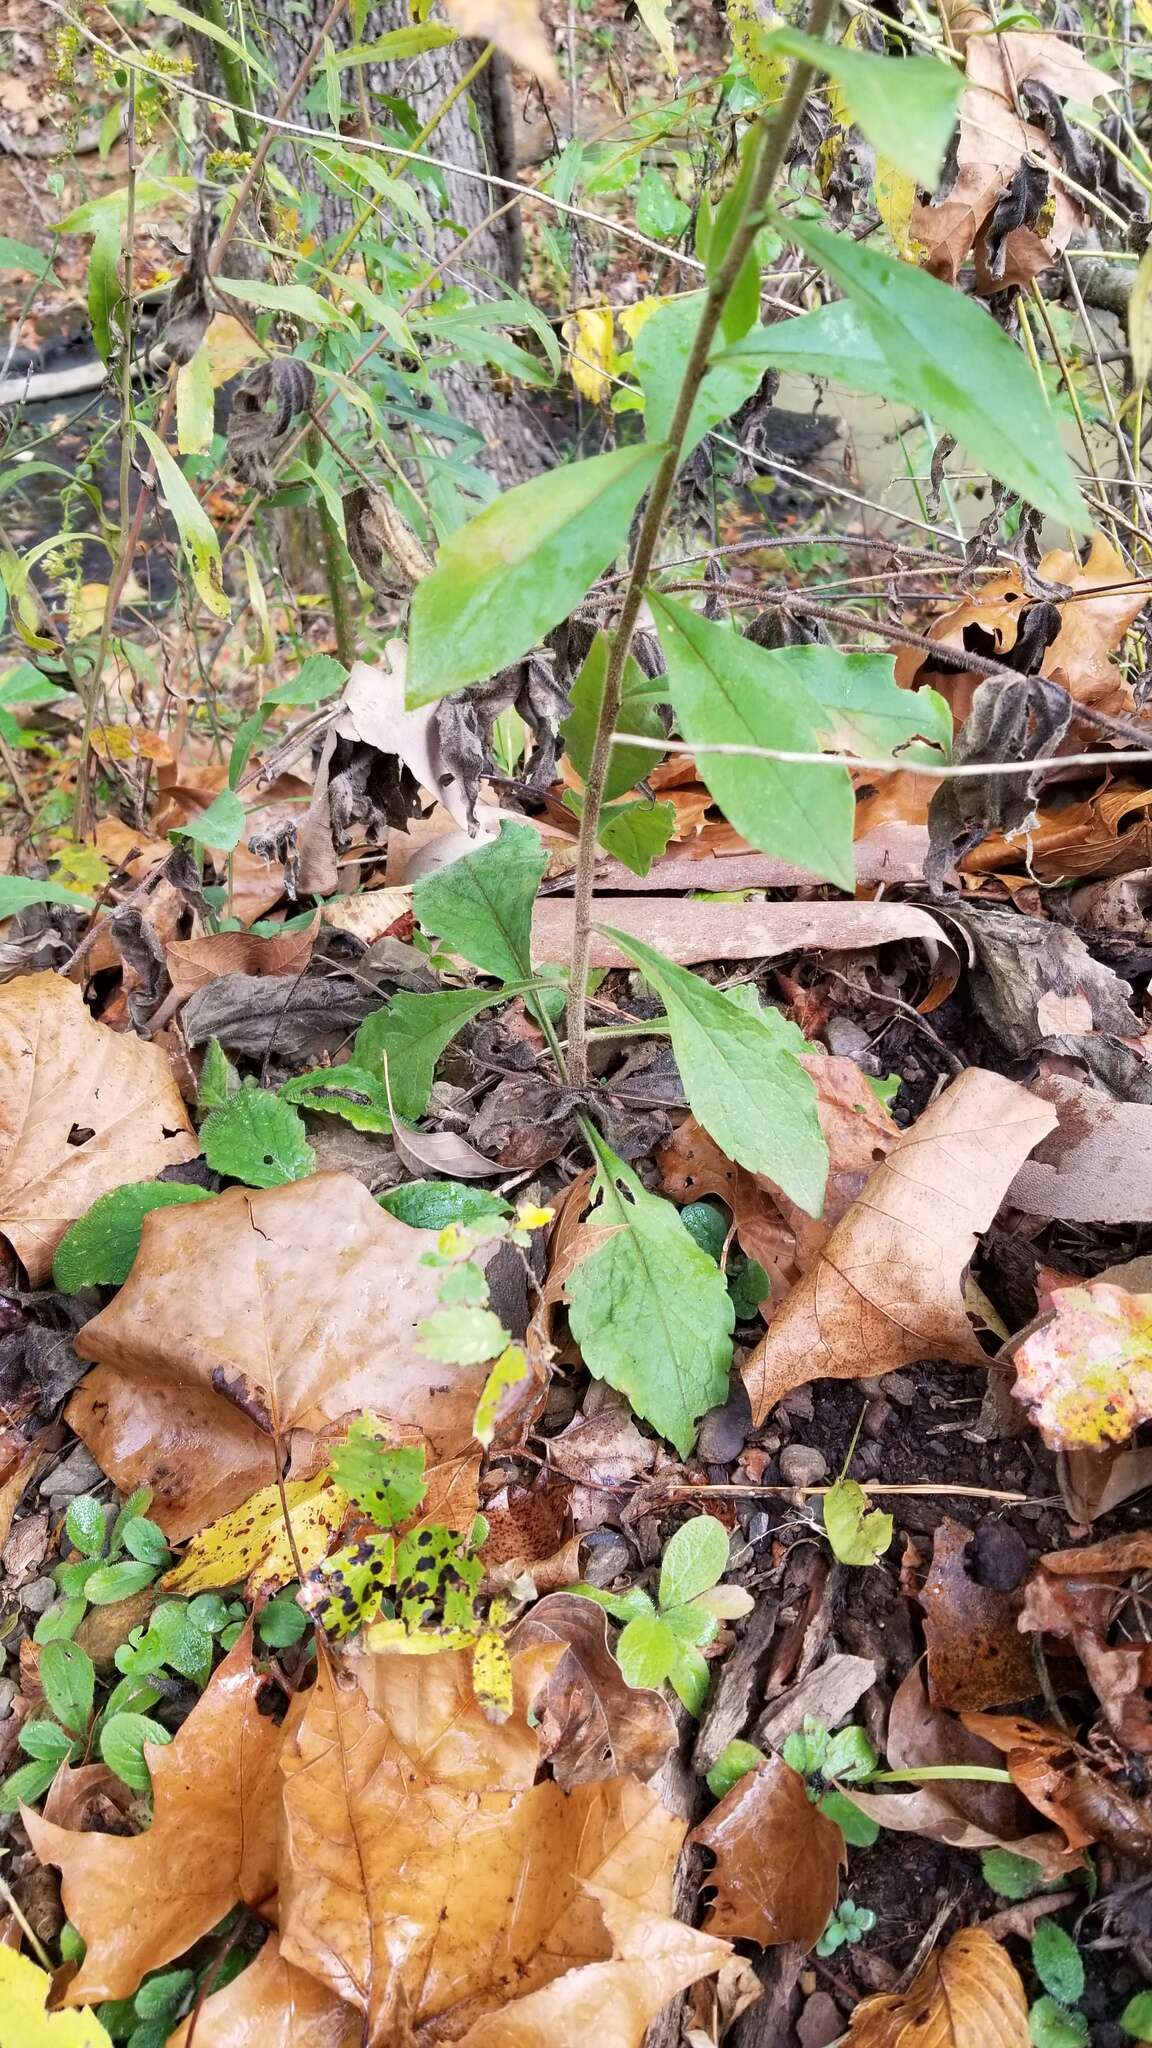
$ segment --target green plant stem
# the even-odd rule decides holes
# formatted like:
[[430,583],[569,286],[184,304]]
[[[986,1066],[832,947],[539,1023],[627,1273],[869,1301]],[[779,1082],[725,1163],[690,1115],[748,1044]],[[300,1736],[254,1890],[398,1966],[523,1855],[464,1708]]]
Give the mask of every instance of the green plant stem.
[[872,1772],[861,1784],[916,1783],[942,1781],[966,1781],[1005,1784],[1014,1783],[1009,1771],[994,1767],[953,1765],[914,1767],[900,1771]]
[[[726,304],[761,227],[766,206],[781,171],[814,74],[814,65],[795,63],[782,102],[770,125],[762,118],[744,209],[720,266],[708,286],[667,438],[666,450],[650,492],[609,657],[592,758],[585,782],[574,896],[574,923],[568,1022],[568,1060],[573,1085],[586,1086],[588,1078],[586,1007],[597,842],[607,774],[620,706],[625,668],[680,463],[694,402],[707,369],[710,352]],[[810,35],[822,37],[835,10],[836,0],[812,0],[807,25]]]
[[[224,45],[213,42],[213,47],[229,100],[233,105],[237,130],[242,147],[250,154],[258,147],[259,130],[250,117],[255,111],[248,74],[231,49]],[[221,0],[196,0],[198,11],[205,20],[225,33],[230,33],[230,26]]]
[[[318,502],[325,575],[335,628],[338,657],[347,669],[356,660],[356,636],[344,566],[342,537],[325,493],[319,493]],[[309,455],[314,468],[318,465],[322,452],[320,435],[314,427],[309,434]]]

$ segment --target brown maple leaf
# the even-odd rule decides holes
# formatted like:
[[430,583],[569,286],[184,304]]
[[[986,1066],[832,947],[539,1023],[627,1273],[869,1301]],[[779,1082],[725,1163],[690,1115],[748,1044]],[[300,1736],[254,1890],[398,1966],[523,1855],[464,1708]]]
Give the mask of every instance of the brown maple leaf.
[[194,2035],[191,2016],[169,2038],[166,2048],[186,2048],[191,2035],[195,2048],[302,2048],[360,2048],[362,2037],[361,2016],[308,1974],[283,1961],[276,1935],[271,1934],[253,1963],[221,1990],[211,1992],[196,2015]]
[[144,1975],[189,1950],[239,1902],[255,1910],[267,1905],[275,1890],[279,1786],[276,1767],[284,1731],[258,1709],[261,1680],[252,1667],[250,1625],[209,1681],[204,1693],[169,1746],[144,1745],[154,1794],[152,1823],[136,1837],[76,1831],[55,1825],[25,1807],[21,1815],[38,1858],[59,1868],[64,1909],[86,1944],[86,1954],[65,1995],[69,2004],[132,1997]]
[[154,1516],[175,1541],[228,1512],[280,1477],[277,1459],[292,1450],[294,1477],[306,1477],[323,1458],[316,1439],[346,1418],[370,1409],[384,1419],[398,1440],[424,1442],[432,1464],[450,1464],[467,1456],[486,1369],[436,1366],[417,1343],[418,1324],[436,1308],[439,1273],[421,1262],[437,1238],[389,1217],[351,1175],[322,1174],[269,1190],[232,1189],[208,1203],[155,1211],[145,1221],[141,1247],[128,1280],[108,1308],[83,1327],[76,1341],[81,1354],[98,1362],[71,1401],[67,1419],[123,1493],[142,1483],[154,1487]]
[[989,1226],[1018,1167],[1056,1122],[1053,1110],[1016,1084],[983,1069],[969,1068],[931,1105],[872,1176],[743,1368],[757,1427],[784,1394],[819,1377],[850,1379],[879,1374],[929,1357],[978,1365],[985,1357],[965,1314],[959,1286],[980,1231]]
[[847,1862],[842,1831],[809,1799],[803,1778],[778,1756],[772,1756],[737,1782],[690,1839],[713,1852],[717,1865],[705,1881],[718,1894],[708,1913],[706,1927],[717,1935],[751,1940],[762,1947],[795,1941],[808,1948],[819,1939],[836,1906],[840,1868]]
[[196,1157],[200,1148],[162,1051],[130,1034],[119,1034],[92,1020],[78,986],[51,971],[13,979],[0,990],[0,1230],[23,1262],[34,1287],[49,1280],[53,1255],[65,1231],[102,1195],[129,1182],[154,1178],[163,1168]]
[[1019,1974],[1004,1949],[981,1929],[967,1928],[955,1934],[944,1949],[932,1955],[904,1994],[880,1994],[863,2000],[852,2014],[848,2039],[851,2048],[906,2048],[913,2040],[926,2048],[1028,2048],[1030,2038],[1027,2000]]

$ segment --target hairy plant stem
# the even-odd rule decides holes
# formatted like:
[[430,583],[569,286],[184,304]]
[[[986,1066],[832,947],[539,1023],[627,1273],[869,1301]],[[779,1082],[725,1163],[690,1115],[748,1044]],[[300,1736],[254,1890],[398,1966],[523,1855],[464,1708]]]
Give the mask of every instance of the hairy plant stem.
[[[666,450],[652,486],[638,536],[622,606],[609,657],[592,758],[585,784],[574,895],[574,924],[568,1015],[568,1065],[573,1086],[585,1086],[588,1078],[586,1000],[598,831],[626,664],[681,459],[692,412],[727,301],[763,223],[765,208],[782,168],[814,74],[811,63],[796,62],[772,124],[762,118],[743,211],[720,266],[709,283],[667,437]],[[836,0],[812,0],[807,27],[812,36],[822,37],[835,10]]]
[[[356,659],[356,635],[344,562],[342,537],[326,496],[322,491],[317,499],[321,533],[325,576],[334,622],[339,660],[349,669]],[[321,434],[314,425],[309,434],[309,456],[314,468],[318,466],[322,453]]]

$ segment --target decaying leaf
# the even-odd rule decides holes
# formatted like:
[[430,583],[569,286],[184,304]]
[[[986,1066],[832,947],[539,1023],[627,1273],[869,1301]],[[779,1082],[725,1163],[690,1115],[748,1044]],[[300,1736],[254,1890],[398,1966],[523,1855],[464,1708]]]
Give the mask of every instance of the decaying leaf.
[[1029,2048],[1028,2004],[1019,1974],[1003,1947],[980,1929],[967,1928],[954,1935],[945,1949],[931,1956],[905,1994],[881,1994],[865,1999],[852,2014],[849,2037],[853,2048],[949,2048]]
[[239,1901],[255,1910],[267,1904],[275,1890],[278,1801],[277,1763],[283,1734],[275,1720],[259,1712],[260,1681],[253,1668],[249,1628],[213,1675],[205,1691],[170,1745],[144,1745],[154,1793],[153,1818],[144,1834],[133,1836],[75,1833],[24,1809],[23,1819],[37,1857],[59,1867],[65,1910],[88,1947],[66,1994],[68,2004],[132,1997],[143,1976],[193,1946]]
[[[1131,1600],[1125,1581],[1152,1568],[1152,1531],[1122,1534],[1083,1548],[1047,1553],[1040,1560],[1026,1588],[1020,1627],[1071,1640],[1116,1738],[1128,1748],[1152,1754],[1152,1641],[1138,1619],[1141,1603]],[[1128,1624],[1120,1631],[1116,1623],[1127,1612]]]
[[309,962],[316,937],[316,922],[303,928],[263,938],[247,932],[211,932],[184,940],[172,940],[165,946],[165,959],[174,992],[182,1002],[195,991],[230,973],[258,976],[300,975]]
[[954,1710],[974,1710],[1026,1699],[1036,1687],[1036,1673],[1030,1647],[1017,1628],[1023,1597],[980,1583],[967,1566],[972,1531],[946,1517],[935,1531],[932,1564],[920,1596],[925,1613],[929,1692],[933,1703]]
[[445,12],[460,34],[481,42],[492,41],[511,58],[513,63],[531,72],[551,88],[558,88],[560,83],[550,39],[540,18],[538,0],[445,0]]
[[929,1357],[979,1364],[985,1358],[964,1312],[959,1286],[979,1231],[989,1226],[1015,1170],[1054,1123],[1053,1111],[1014,1083],[983,1069],[968,1068],[902,1138],[849,1209],[745,1366],[744,1373],[757,1426],[785,1393],[818,1377],[855,1378],[884,1372]]
[[[1007,1197],[1012,1206],[1048,1220],[1128,1224],[1152,1221],[1152,1102],[1120,1100],[1065,1073],[1047,1070],[1048,1062],[1030,1083],[1032,1090],[1053,1104],[1060,1123],[1018,1172]],[[1114,1034],[1120,1037],[1139,1037],[1140,1026],[1133,1016],[1131,1029]],[[1117,1283],[1139,1292],[1140,1282],[1121,1280]]]
[[718,1892],[705,1923],[709,1930],[729,1938],[746,1938],[764,1947],[794,1941],[810,1947],[824,1930],[837,1902],[839,1871],[846,1859],[842,1832],[810,1801],[801,1775],[775,1755],[738,1781],[690,1839],[716,1854],[716,1867],[707,1880]]
[[561,1645],[564,1650],[537,1711],[542,1730],[542,1747],[557,1782],[566,1787],[628,1772],[644,1781],[652,1777],[676,1745],[676,1725],[669,1706],[657,1690],[628,1686],[608,1645],[606,1614],[595,1602],[571,1593],[555,1592],[542,1599],[518,1624],[510,1641],[513,1650],[540,1643]]
[[[567,1995],[581,2003],[589,1987],[579,1981],[586,1965],[601,1966],[601,1996],[615,1995],[635,1977],[625,1957],[614,1962],[613,1912],[669,1916],[672,1872],[684,1828],[649,1791],[627,1776],[564,1791],[553,1782],[534,1784],[539,1742],[525,1715],[557,1653],[537,1647],[514,1658],[515,1712],[499,1727],[487,1722],[472,1695],[468,1660],[452,1653],[417,1660],[385,1652],[356,1660],[361,1685],[335,1679],[325,1664],[284,1758],[287,1864],[281,1876],[281,1945],[286,1960],[305,1968],[364,2014],[365,2039],[383,2044],[409,2029],[480,2042],[524,2038],[512,2030],[518,2002],[547,1989],[562,2012]],[[668,1923],[682,1964],[681,1985],[719,1966],[729,1948]],[[619,2038],[637,2048],[655,2005],[650,2005]]]
[[1138,1799],[1122,1784],[1106,1776],[1090,1752],[1057,1728],[1015,1715],[965,1714],[963,1727],[1000,1754],[1020,1793],[1063,1832],[1070,1851],[1078,1851],[1098,1840],[1117,1854],[1146,1866],[1152,1862],[1152,1802]]
[[[276,1935],[272,1933],[254,1961],[221,1990],[211,1992],[197,2014],[193,2048],[271,2048],[361,2048],[361,2016],[306,1972],[284,1962]],[[189,2018],[169,2038],[166,2048],[188,2048],[193,2023]]]
[[[204,1528],[191,1542],[179,1564],[168,1573],[163,1582],[165,1591],[186,1596],[245,1580],[250,1597],[275,1592],[324,1558],[348,1511],[348,1496],[329,1477],[321,1477],[266,1487],[231,1513]],[[285,1507],[291,1524],[291,1537],[285,1522]]]
[[1054,1295],[1054,1316],[1024,1341],[1015,1352],[1016,1394],[1028,1409],[1046,1442],[1055,1449],[1101,1448],[1107,1443],[1124,1444],[1152,1414],[1152,1294],[1135,1294],[1107,1283],[1093,1282],[1081,1287],[1061,1289]]
[[65,1232],[101,1195],[127,1182],[155,1178],[163,1168],[196,1157],[199,1147],[162,1049],[93,1021],[79,987],[52,971],[12,979],[0,991],[0,1229],[24,1264],[34,1287],[49,1280],[53,1253]]
[[484,1368],[437,1367],[416,1345],[418,1324],[436,1308],[439,1273],[420,1262],[437,1240],[388,1216],[351,1175],[323,1174],[265,1191],[234,1188],[207,1204],[152,1212],[129,1280],[106,1311],[83,1327],[76,1344],[96,1364],[72,1399],[70,1423],[123,1492],[145,1483],[155,1488],[152,1513],[175,1541],[229,1512],[277,1479],[276,1444],[291,1451],[295,1477],[308,1476],[324,1459],[313,1438],[367,1408],[379,1413],[399,1442],[424,1440],[434,1463],[449,1463],[471,1452],[473,1414],[485,1380]]

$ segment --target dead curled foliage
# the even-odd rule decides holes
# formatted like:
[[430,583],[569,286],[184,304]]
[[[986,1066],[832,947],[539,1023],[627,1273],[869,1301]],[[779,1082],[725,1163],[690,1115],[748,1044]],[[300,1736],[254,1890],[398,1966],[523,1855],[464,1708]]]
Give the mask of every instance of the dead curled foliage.
[[929,1959],[907,1991],[899,1995],[881,1994],[864,2000],[852,2015],[849,2038],[853,2048],[1026,2048],[1030,2039],[1027,2001],[1020,1976],[1005,1950],[981,1929],[963,1929]]
[[1027,1586],[1020,1626],[1071,1642],[1117,1740],[1128,1749],[1152,1755],[1152,1642],[1140,1620],[1144,1602],[1134,1597],[1128,1581],[1152,1568],[1152,1531],[1136,1531],[1082,1548],[1049,1553],[1041,1558]]
[[819,1937],[836,1906],[840,1870],[847,1860],[841,1830],[810,1800],[803,1778],[775,1755],[740,1780],[692,1835],[692,1842],[712,1851],[717,1862],[705,1881],[716,1893],[705,1924],[715,1934],[750,1940],[763,1947],[791,1941],[810,1947]]

